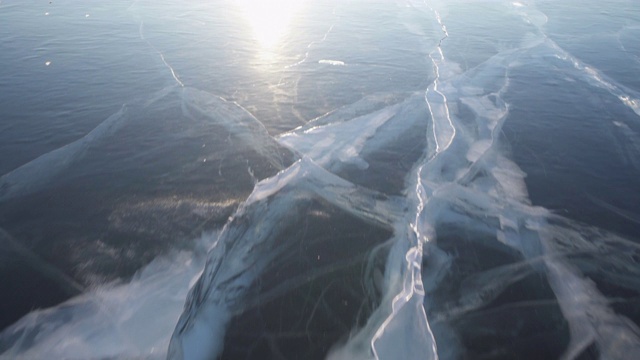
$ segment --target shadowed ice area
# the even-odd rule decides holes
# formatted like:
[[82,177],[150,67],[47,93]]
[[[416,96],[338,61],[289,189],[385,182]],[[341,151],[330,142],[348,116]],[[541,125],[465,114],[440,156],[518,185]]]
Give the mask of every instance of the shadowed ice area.
[[[175,4],[140,0],[81,10],[61,1],[67,19],[101,17],[95,34],[112,18],[124,26],[114,35],[132,47],[106,42],[104,47],[117,50],[101,81],[110,97],[92,110],[75,103],[89,119],[74,126],[56,97],[57,82],[41,91],[52,100],[47,112],[33,105],[34,118],[50,113],[51,123],[33,121],[33,128],[3,120],[2,151],[36,148],[0,164],[0,243],[1,359],[328,359],[332,360],[459,359],[640,359],[640,162],[639,51],[640,7],[633,2],[469,1],[374,1],[278,2],[222,1]],[[16,75],[0,72],[0,85],[14,84],[16,94],[0,95],[0,102],[12,115],[28,116],[10,103],[33,104],[21,64],[2,54],[16,70]],[[0,25],[3,47],[16,51],[18,39],[46,52],[56,50],[57,60],[43,65],[51,69],[66,56],[61,43],[13,33]],[[0,23],[11,16],[25,20],[34,8],[1,0]],[[151,71],[138,73],[122,51],[143,53]],[[77,136],[63,135],[43,140],[62,128],[74,128]],[[131,69],[129,83],[116,68]]]
[[[206,231],[221,227],[241,200],[248,195],[257,180],[274,174],[292,160],[291,154],[269,137],[259,122],[239,106],[204,92],[186,88],[170,88],[145,103],[127,105],[79,140],[43,155],[0,177],[3,190],[0,210],[1,226],[17,243],[45,263],[53,266],[85,287],[133,275],[139,268],[170,249],[190,247],[193,238]],[[23,299],[22,292],[36,291],[28,287],[55,286],[30,273],[24,273],[27,286],[2,293],[2,300],[12,302],[22,298],[26,307],[50,305],[48,297]],[[4,265],[8,275],[23,266],[21,261]],[[51,296],[64,299],[56,287]],[[3,318],[12,316],[8,309]],[[11,247],[3,247],[2,251],[10,251]]]

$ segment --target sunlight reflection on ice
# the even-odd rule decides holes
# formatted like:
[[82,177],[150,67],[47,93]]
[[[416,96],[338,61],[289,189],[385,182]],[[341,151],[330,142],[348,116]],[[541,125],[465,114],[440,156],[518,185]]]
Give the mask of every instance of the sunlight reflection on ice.
[[259,42],[263,49],[268,49],[277,44],[282,37],[287,31],[292,18],[300,9],[303,4],[303,1],[289,0],[270,0],[266,1],[256,0],[238,0],[237,4],[241,7],[246,18],[253,31],[255,38]]

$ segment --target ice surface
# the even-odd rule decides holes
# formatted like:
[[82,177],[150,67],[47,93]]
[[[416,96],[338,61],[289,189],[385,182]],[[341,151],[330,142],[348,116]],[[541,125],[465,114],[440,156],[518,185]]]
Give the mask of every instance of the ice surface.
[[[250,193],[255,181],[273,175],[292,160],[292,154],[269,137],[261,124],[241,107],[202,91],[179,87],[171,87],[149,95],[140,101],[132,101],[79,140],[48,153],[1,177],[4,191],[0,201],[1,227],[15,239],[15,243],[84,287],[129,277],[157,256],[177,247],[187,246],[202,232],[222,227],[242,199]],[[26,288],[3,294],[6,303],[25,302],[23,312],[34,306],[51,305],[47,298],[20,300],[33,295]],[[52,292],[51,298],[60,301],[60,296]]]
[[[406,98],[398,103],[397,96],[379,94],[364,99],[348,107],[342,108],[312,121],[307,125],[282,134],[277,137],[279,143],[307,156],[326,169],[354,183],[390,193],[398,194],[405,189],[405,177],[415,160],[422,155],[422,147],[426,144],[422,132],[426,130],[428,113],[425,107],[422,94],[405,94]],[[379,161],[379,157],[385,157],[384,161]],[[393,178],[390,173],[396,174]]]
[[[313,254],[296,254],[305,238],[285,237],[286,227],[304,220],[301,215],[314,197],[353,216],[378,227],[387,228],[397,220],[392,217],[399,212],[394,201],[383,202],[385,196],[358,187],[325,171],[308,159],[302,159],[275,177],[259,183],[247,200],[222,231],[220,239],[210,253],[203,275],[189,294],[185,311],[177,325],[169,351],[169,358],[210,358],[219,356],[223,350],[222,342],[208,343],[206,348],[193,347],[214,334],[224,337],[225,326],[233,315],[243,313],[250,302],[249,295],[256,286],[267,289],[267,293],[277,291],[270,296],[260,295],[259,302],[268,302],[269,297],[296,287],[295,281],[289,285],[281,284],[281,289],[269,289],[265,279],[258,281],[268,269],[273,277],[278,273],[270,267],[285,266],[289,260],[296,264],[298,256],[308,256]],[[323,267],[306,269],[309,273],[300,275],[304,284],[323,274]],[[318,254],[316,261],[320,264],[325,264],[327,255]]]
[[76,359],[135,358],[158,359],[164,358],[173,326],[180,314],[187,290],[200,273],[204,264],[206,250],[217,240],[217,233],[203,235],[193,250],[174,253],[158,258],[137,273],[132,280],[126,283],[113,283],[94,288],[63,304],[50,309],[34,311],[0,334],[0,358],[25,359],[55,358]]
[[[53,308],[35,311],[0,333],[0,358],[322,359],[340,360],[521,358],[526,359],[640,358],[638,295],[640,288],[637,187],[640,128],[637,122],[638,90],[607,68],[599,68],[577,54],[549,27],[555,18],[545,12],[550,3],[499,1],[411,1],[395,4],[393,18],[419,48],[413,52],[428,69],[419,89],[348,95],[361,100],[333,109],[319,91],[324,85],[355,73],[363,78],[375,71],[396,74],[384,56],[369,62],[343,48],[333,48],[333,37],[358,11],[336,5],[331,11],[333,23],[296,55],[281,60],[283,64],[302,58],[298,63],[278,69],[269,90],[275,100],[291,88],[297,100],[303,77],[318,85],[314,114],[306,124],[272,136],[249,100],[241,104],[191,86],[184,62],[170,62],[140,20],[139,35],[162,59],[176,84],[127,106],[79,140],[32,161],[1,177],[0,224],[8,233],[1,239],[39,273],[49,273],[58,285],[93,284],[83,294]],[[44,259],[48,248],[28,248],[42,241],[42,235],[28,230],[32,218],[62,234],[49,239],[72,259]],[[53,214],[66,211],[75,219],[100,219],[90,226],[71,229]],[[252,71],[276,66],[261,57],[244,70],[253,86],[265,80]],[[387,48],[377,43],[365,48],[407,52],[387,39]],[[46,201],[49,207],[22,218],[17,215]],[[119,278],[122,266],[129,277],[105,285],[105,279]],[[111,176],[96,193],[96,177]],[[333,90],[347,95],[352,89],[334,84]],[[633,41],[625,39],[620,46],[633,48]],[[95,228],[105,229],[94,242]],[[89,273],[101,283],[86,281]],[[319,73],[305,73],[314,66]]]
[[114,134],[127,120],[127,112],[125,106],[122,109],[105,120],[100,125],[83,137],[63,147],[43,155],[24,165],[0,177],[0,202],[4,201],[17,197],[24,196],[37,191],[47,184],[50,183],[55,176],[63,172],[76,161],[82,158],[90,146],[97,142]]

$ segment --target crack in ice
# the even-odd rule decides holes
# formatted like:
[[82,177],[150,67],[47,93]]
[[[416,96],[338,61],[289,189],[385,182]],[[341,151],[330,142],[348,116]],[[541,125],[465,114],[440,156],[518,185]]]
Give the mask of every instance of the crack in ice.
[[[536,9],[531,10],[532,14],[523,7],[519,7],[519,13],[525,22],[534,25],[542,38],[554,49],[558,52],[557,57],[562,60],[570,62],[575,69],[582,72],[587,75],[587,81],[592,83],[595,86],[606,90],[620,100],[620,102],[632,110],[636,115],[640,116],[640,99],[628,95],[635,92],[620,84],[616,84],[615,81],[609,79],[598,70],[582,61],[563,48],[556,42],[548,36],[543,27],[548,20],[547,15]],[[544,17],[544,21],[534,21],[533,18],[535,15]]]
[[290,65],[285,66],[285,69],[287,69],[295,67],[302,64],[303,63],[308,59],[309,55],[311,49],[314,45],[322,43],[326,40],[328,36],[332,31],[334,27],[335,24],[332,24],[329,28],[325,33],[323,37],[319,40],[315,40],[311,42],[307,45],[305,54],[302,60],[299,61]]
[[[435,50],[428,54],[433,65],[435,77],[431,87],[425,92],[425,98],[433,123],[433,133],[436,144],[436,153],[439,153],[450,146],[456,133],[456,130],[451,119],[448,104],[448,100],[446,96],[439,88],[439,84],[441,76],[440,71],[440,65],[445,62],[445,58],[442,48],[442,42],[450,36],[444,23],[443,23],[439,12],[425,2],[425,4],[434,14],[437,22],[441,29],[443,37],[439,39]],[[442,99],[442,104],[434,104],[429,98],[429,94],[430,90],[439,95]],[[438,60],[434,56],[435,51],[438,55]],[[445,124],[441,119],[447,120]]]
[[179,86],[184,87],[184,84],[179,78],[173,67],[167,62],[163,53],[159,50],[144,37],[143,28],[144,24],[142,20],[140,23],[139,30],[140,39],[142,40],[152,49],[159,55],[162,62],[169,70],[173,78]]

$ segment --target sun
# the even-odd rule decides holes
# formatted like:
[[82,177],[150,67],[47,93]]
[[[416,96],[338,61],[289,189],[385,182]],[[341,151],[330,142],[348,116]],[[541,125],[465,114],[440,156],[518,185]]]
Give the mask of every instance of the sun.
[[301,8],[303,1],[299,0],[237,0],[238,5],[240,5],[257,41],[263,48],[268,49],[276,45],[287,32],[293,17]]

